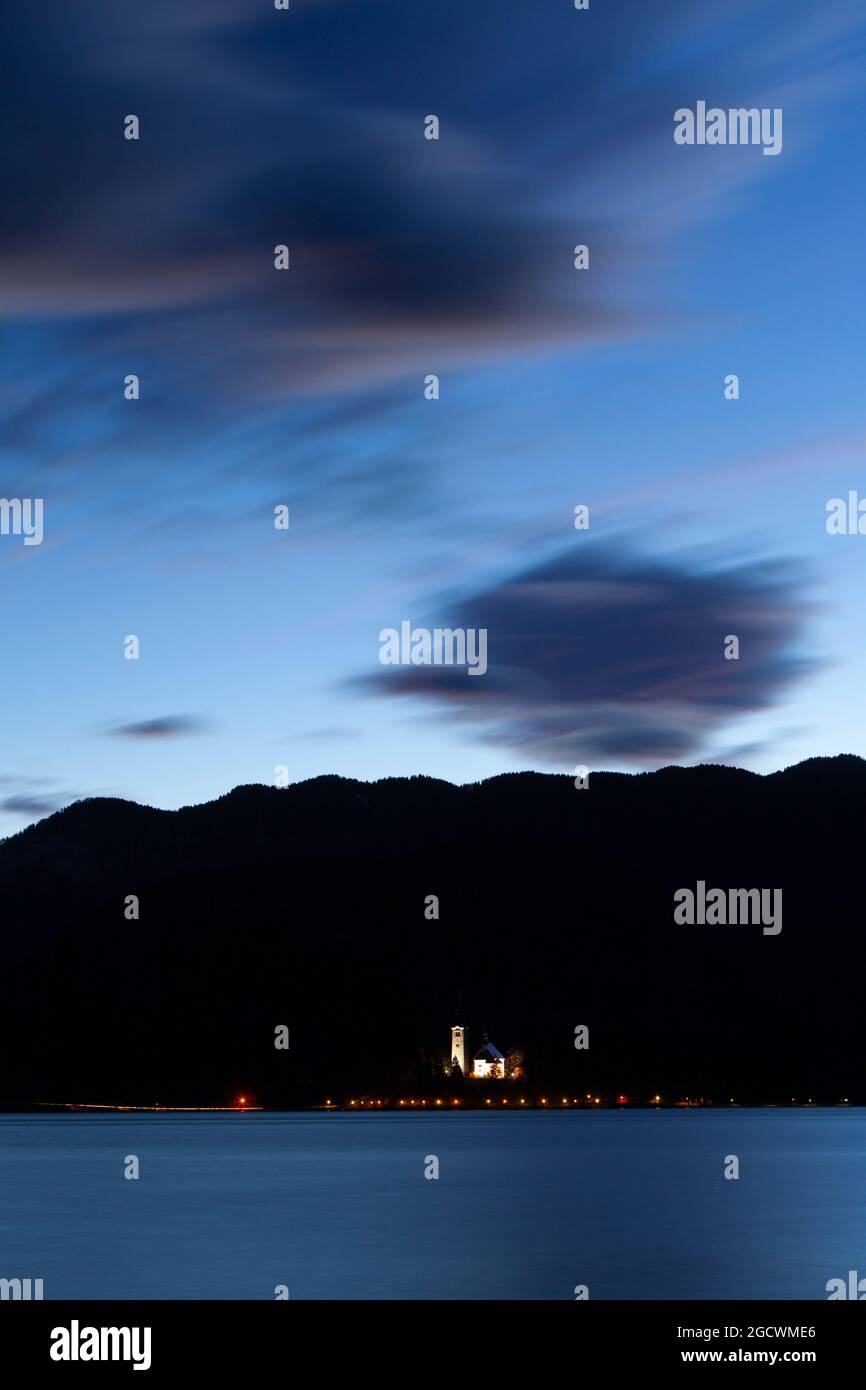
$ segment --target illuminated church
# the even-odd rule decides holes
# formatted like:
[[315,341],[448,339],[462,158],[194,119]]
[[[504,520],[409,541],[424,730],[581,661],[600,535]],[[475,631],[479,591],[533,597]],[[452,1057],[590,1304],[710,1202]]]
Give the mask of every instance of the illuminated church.
[[471,1059],[471,1066],[467,1066],[466,1041],[466,1032],[463,1020],[462,1007],[459,1003],[451,1031],[451,1071],[460,1071],[464,1076],[474,1079],[492,1080],[517,1079],[523,1075],[524,1055],[521,1050],[514,1048],[504,1055],[488,1038],[487,1031],[483,1031],[482,1043]]
[[485,1030],[483,1034],[483,1040],[481,1048],[476,1052],[473,1058],[473,1065],[472,1076],[479,1079],[505,1079],[505,1056],[489,1041]]

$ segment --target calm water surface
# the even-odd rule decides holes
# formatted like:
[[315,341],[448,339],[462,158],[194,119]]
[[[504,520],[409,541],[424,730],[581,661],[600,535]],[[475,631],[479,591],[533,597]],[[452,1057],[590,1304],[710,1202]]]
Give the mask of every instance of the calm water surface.
[[[571,1299],[579,1283],[595,1298],[826,1298],[825,1282],[854,1268],[866,1276],[866,1112],[850,1110],[730,1110],[579,1113],[381,1115],[308,1114],[0,1116],[0,1277],[43,1277],[46,1298],[273,1298],[275,1285],[287,1284],[292,1299]],[[140,1181],[123,1179],[123,1159],[133,1153],[140,1159]],[[725,1155],[740,1159],[739,1181],[723,1179]],[[439,1157],[440,1179],[423,1178],[428,1154]]]

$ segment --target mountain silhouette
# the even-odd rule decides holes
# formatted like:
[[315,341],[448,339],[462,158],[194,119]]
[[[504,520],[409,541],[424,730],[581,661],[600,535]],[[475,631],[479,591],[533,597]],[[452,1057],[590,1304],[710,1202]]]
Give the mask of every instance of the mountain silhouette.
[[[866,761],[845,757],[811,759],[767,777],[714,764],[637,774],[592,773],[584,791],[567,776],[519,772],[460,787],[424,776],[364,783],[329,775],[283,789],[246,785],[213,802],[169,812],[105,798],[80,801],[0,844],[1,1105],[62,1101],[226,1105],[241,1091],[267,1106],[291,1106],[366,1094],[389,1096],[430,1079],[436,1052],[447,1056],[456,990],[463,989],[470,1056],[485,1026],[502,1051],[516,1042],[526,1051],[530,1090],[565,1087],[562,1093],[750,1101],[866,1101],[864,820]],[[771,937],[757,925],[677,925],[674,893],[701,880],[710,888],[783,889],[783,930]],[[576,1026],[589,1028],[589,1049],[574,1049]],[[289,1028],[289,1050],[274,1049],[274,1030]],[[124,916],[129,895],[139,898],[139,920]],[[424,915],[429,895],[439,898],[439,920]]]

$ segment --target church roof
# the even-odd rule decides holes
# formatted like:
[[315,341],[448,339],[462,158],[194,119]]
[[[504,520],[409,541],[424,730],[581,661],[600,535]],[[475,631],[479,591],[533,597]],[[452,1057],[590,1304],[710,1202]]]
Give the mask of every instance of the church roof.
[[493,1044],[485,1040],[484,1045],[474,1054],[473,1061],[488,1061],[493,1062],[500,1061],[504,1061],[504,1056]]

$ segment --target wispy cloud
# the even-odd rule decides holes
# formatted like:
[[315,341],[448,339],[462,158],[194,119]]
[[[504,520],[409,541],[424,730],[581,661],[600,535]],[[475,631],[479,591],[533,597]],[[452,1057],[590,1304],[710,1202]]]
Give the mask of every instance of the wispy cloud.
[[[638,307],[626,288],[645,277],[647,255],[671,258],[677,231],[730,210],[730,193],[769,175],[772,162],[737,149],[700,162],[673,146],[671,92],[740,100],[778,88],[803,115],[798,129],[815,132],[818,114],[857,74],[863,17],[849,4],[816,30],[815,6],[733,5],[721,16],[669,3],[620,0],[616,23],[599,24],[564,5],[502,0],[494,24],[474,6],[443,0],[433,24],[391,0],[349,5],[302,0],[285,13],[228,0],[118,8],[104,0],[84,0],[46,25],[22,14],[11,36],[5,101],[20,117],[4,154],[4,200],[0,215],[0,312],[19,324],[14,353],[4,365],[7,447],[60,484],[79,485],[110,456],[113,470],[159,469],[165,507],[196,470],[191,440],[206,454],[218,440],[262,486],[291,439],[294,460],[327,470],[328,451],[310,452],[306,430],[322,430],[317,401],[379,393],[409,378],[642,335],[671,318],[671,305]],[[255,404],[260,416],[249,442],[225,437],[237,401]],[[118,364],[143,375],[146,409],[129,408],[118,389]],[[592,274],[574,273],[570,249],[578,239],[593,246]],[[431,110],[443,117],[441,141],[423,140],[423,118]],[[128,111],[141,116],[141,141],[124,141],[121,122]],[[292,269],[281,275],[271,261],[276,242],[291,246]],[[356,444],[346,467],[369,473],[374,464]],[[352,64],[333,65],[334,48],[353,55]]]
[[118,725],[106,731],[110,735],[129,739],[148,740],[157,740],[195,735],[205,732],[209,726],[207,721],[200,716],[182,715],[169,715],[142,721]]

